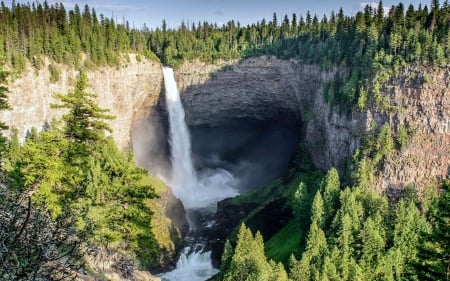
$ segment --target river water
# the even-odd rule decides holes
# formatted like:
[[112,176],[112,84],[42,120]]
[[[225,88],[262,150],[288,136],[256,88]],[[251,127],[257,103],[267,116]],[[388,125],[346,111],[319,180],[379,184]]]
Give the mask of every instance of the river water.
[[215,223],[210,219],[196,219],[200,216],[194,215],[200,213],[202,218],[211,218],[215,211],[216,203],[223,199],[237,195],[238,180],[228,171],[220,168],[214,169],[205,169],[198,173],[193,166],[190,135],[185,120],[185,114],[177,87],[172,68],[163,67],[166,98],[166,104],[169,115],[169,140],[171,151],[172,177],[169,184],[175,196],[181,200],[186,209],[190,228],[189,233],[185,239],[185,247],[182,251],[175,270],[159,275],[163,281],[200,281],[207,280],[219,271],[212,266],[211,259],[211,252],[206,250],[206,238],[201,236],[203,231]]

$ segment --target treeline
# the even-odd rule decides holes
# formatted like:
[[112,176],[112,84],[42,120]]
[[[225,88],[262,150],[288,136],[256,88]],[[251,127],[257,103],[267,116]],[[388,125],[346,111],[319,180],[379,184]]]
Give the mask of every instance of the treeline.
[[[147,175],[146,171],[136,166],[131,154],[121,153],[111,138],[106,136],[104,131],[112,131],[105,121],[114,117],[95,103],[95,95],[86,91],[89,85],[86,74],[81,73],[74,90],[66,94],[55,94],[59,102],[54,107],[67,109],[62,120],[55,120],[41,131],[31,130],[22,145],[15,132],[9,140],[2,136],[0,146],[1,158],[0,177],[0,280],[74,280],[86,254],[101,262],[108,258],[104,253],[118,252],[124,255],[111,266],[125,278],[132,278],[132,271],[135,266],[134,260],[138,261],[137,266],[144,268],[158,265],[158,249],[151,227],[152,216],[151,199],[156,197],[154,188],[146,184]],[[0,110],[8,109],[6,94],[6,73],[0,70]],[[5,129],[7,124],[0,123],[0,128]]]
[[90,9],[86,4],[82,10],[77,4],[73,10],[67,10],[62,3],[50,5],[45,0],[43,4],[37,2],[22,4],[13,2],[10,8],[2,2],[0,6],[0,58],[5,58],[18,72],[22,71],[25,65],[25,58],[32,62],[35,68],[39,69],[42,65],[42,59],[45,55],[58,63],[73,65],[78,67],[82,61],[82,53],[87,55],[84,66],[118,65],[121,52],[138,52],[142,54],[149,55],[146,45],[145,33],[135,28],[130,28],[129,23],[118,24],[113,20],[102,15],[98,16],[94,8]]
[[337,280],[449,280],[450,270],[449,220],[450,212],[450,184],[446,180],[442,185],[442,194],[438,197],[434,192],[424,194],[420,201],[412,188],[408,189],[405,196],[397,202],[388,202],[387,197],[358,186],[351,188],[342,188],[337,171],[331,168],[319,187],[310,186],[300,183],[293,197],[292,207],[296,224],[300,227],[296,235],[301,235],[304,224],[309,224],[304,249],[293,249],[290,261],[284,265],[268,259],[265,255],[263,238],[258,231],[254,237],[251,230],[244,225],[240,228],[235,246],[227,242],[223,253],[221,270],[214,280],[273,280],[277,281]]
[[449,33],[449,19],[450,7],[447,1],[442,5],[436,0],[431,3],[431,8],[419,6],[416,10],[412,4],[406,8],[401,2],[385,13],[382,1],[376,9],[368,6],[354,16],[346,16],[341,8],[336,15],[333,11],[328,18],[325,14],[321,19],[307,12],[305,17],[294,14],[290,17],[286,15],[279,21],[276,13],[270,21],[263,20],[251,25],[241,26],[239,22],[231,21],[221,26],[206,22],[195,24],[188,26],[183,22],[178,29],[168,29],[164,21],[162,26],[149,34],[148,46],[167,64],[175,64],[187,59],[198,58],[209,60],[236,58],[249,55],[274,55],[284,58],[297,58],[307,63],[318,63],[326,67],[338,65],[367,67],[382,50],[389,61],[430,63],[438,65],[446,64],[450,60]]
[[205,22],[188,26],[184,23],[177,29],[168,29],[163,21],[162,26],[149,34],[148,46],[160,58],[163,63],[175,66],[185,60],[197,58],[211,62],[220,59],[234,59],[248,56],[273,55],[283,59],[294,58],[308,64],[318,64],[326,69],[336,66],[350,70],[342,77],[336,77],[336,81],[326,87],[326,96],[330,104],[339,104],[345,110],[355,108],[364,109],[370,101],[380,107],[383,102],[380,92],[383,85],[401,66],[412,64],[438,66],[447,66],[450,61],[450,7],[447,0],[441,6],[438,0],[433,0],[429,8],[420,6],[416,8],[410,4],[407,8],[401,2],[386,12],[381,1],[376,9],[368,5],[354,16],[346,16],[341,8],[336,15],[333,11],[330,16],[318,17],[307,12],[305,17],[294,14],[290,17],[286,14],[280,21],[275,13],[269,22],[264,19],[254,24],[242,26],[237,22],[231,21],[222,26]]
[[[273,18],[245,26],[233,20],[219,27],[216,23],[202,22],[188,24],[183,21],[177,29],[168,28],[165,22],[154,30],[130,28],[128,22],[117,24],[114,20],[98,14],[86,5],[82,9],[78,6],[67,12],[63,4],[48,5],[47,3],[17,4],[13,2],[12,7],[0,6],[0,58],[4,57],[20,72],[24,67],[26,57],[37,68],[41,68],[43,56],[51,57],[55,62],[78,66],[82,62],[86,66],[116,65],[121,53],[138,52],[150,58],[159,59],[164,64],[175,66],[186,60],[199,59],[209,62],[220,60],[237,59],[249,56],[270,55],[285,59],[294,58],[308,64],[318,64],[326,69],[337,66],[347,70],[336,77],[335,82],[325,86],[326,98],[330,104],[339,104],[345,112],[355,108],[361,110],[372,104],[386,111],[381,93],[384,83],[395,74],[401,66],[415,64],[439,67],[448,65],[450,61],[450,7],[447,0],[441,5],[438,0],[432,0],[430,7],[398,4],[386,11],[381,0],[376,8],[368,6],[353,16],[345,15],[343,10],[319,17],[308,12],[304,15],[285,15],[280,20],[274,12]],[[82,52],[88,56],[82,59]]]

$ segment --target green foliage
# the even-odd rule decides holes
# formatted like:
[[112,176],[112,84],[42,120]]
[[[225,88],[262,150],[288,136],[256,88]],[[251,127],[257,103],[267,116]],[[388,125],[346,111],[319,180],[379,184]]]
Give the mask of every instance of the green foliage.
[[275,261],[281,262],[287,266],[289,259],[293,252],[295,254],[299,251],[301,244],[301,240],[302,236],[306,236],[306,234],[299,233],[298,222],[294,219],[293,219],[266,242],[266,255]]
[[321,182],[320,189],[323,195],[323,222],[321,225],[322,227],[326,227],[330,225],[332,219],[336,213],[339,206],[340,181],[338,173],[335,168],[331,168],[327,173],[324,180]]
[[290,280],[298,281],[305,280],[320,280],[319,272],[321,263],[321,259],[327,251],[327,243],[325,235],[318,225],[316,220],[313,220],[309,232],[305,251],[302,256],[301,260],[297,261],[295,259],[291,262],[290,273]]
[[[444,183],[444,193],[430,210],[430,219],[428,223],[424,212],[429,204],[419,200],[416,193],[412,192],[398,202],[388,202],[387,198],[363,186],[355,186],[341,190],[339,176],[335,169],[331,169],[320,184],[313,201],[296,211],[295,210],[306,196],[306,185],[301,182],[292,191],[293,203],[292,207],[297,216],[267,242],[267,255],[286,261],[287,253],[291,253],[289,269],[289,280],[442,280],[446,280],[444,276],[448,260],[448,217],[446,213],[448,208],[448,183]],[[262,247],[259,238],[253,236],[245,226],[241,226],[235,250],[228,242],[222,261],[220,280],[265,280]],[[304,235],[298,227],[298,218],[300,210],[311,215],[308,225],[309,231]],[[306,245],[302,247],[299,236],[306,236]],[[384,131],[378,139],[385,141],[385,136],[390,134]]]
[[59,81],[60,77],[60,72],[57,66],[53,64],[49,64],[48,69],[50,73],[50,81],[51,83],[55,83]]
[[[62,104],[51,105],[55,108],[66,108],[70,111],[62,117],[66,124],[65,129],[65,134],[70,141],[80,144],[88,145],[102,139],[105,130],[111,132],[111,128],[109,126],[104,120],[110,120],[116,118],[106,113],[110,110],[99,108],[94,99],[98,96],[95,94],[85,92],[89,85],[87,75],[82,71],[79,78],[76,83],[75,89],[66,95],[60,94],[61,93],[55,94],[55,98],[61,100]],[[86,149],[87,147],[82,148]]]
[[[414,279],[417,274],[412,268],[413,261],[417,257],[419,241],[419,234],[426,225],[424,216],[420,214],[414,200],[402,201],[396,206],[391,206],[395,211],[395,224],[390,223],[392,218],[386,198],[373,192],[362,191],[366,189],[358,187],[344,189],[340,193],[340,203],[331,225],[323,229],[319,226],[320,216],[314,214],[321,211],[312,211],[313,214],[306,247],[300,260],[292,258],[290,270],[290,280],[365,280],[398,280],[403,277]],[[317,194],[313,204],[313,210],[320,210],[320,198]]]
[[418,251],[418,258],[413,266],[417,271],[420,280],[450,280],[450,184],[449,180],[445,180],[442,184],[442,193],[432,204],[429,214],[432,227],[431,229],[424,229],[420,234],[420,247]]
[[320,191],[318,191],[314,197],[314,199],[311,208],[311,222],[315,222],[316,223],[318,227],[322,228],[324,225],[324,203]]
[[[7,98],[8,89],[6,85],[7,85],[7,78],[9,74],[9,73],[4,70],[0,67],[0,110],[6,110],[10,109],[8,102],[8,96]],[[3,135],[3,130],[8,129],[8,127],[4,122],[0,121],[0,148],[1,154],[3,154],[3,152],[5,148],[6,139]],[[0,158],[4,156],[0,154]]]
[[241,280],[253,281],[275,280],[280,281],[287,280],[287,275],[282,264],[277,264],[272,261],[268,262],[265,256],[263,239],[259,232],[254,236],[249,228],[242,224],[239,230],[237,244],[233,251],[231,245],[226,242],[226,249],[222,257],[223,265],[223,269],[218,277],[218,280],[230,280],[228,281]]
[[[56,136],[59,132],[43,134],[42,138],[36,133],[32,132],[30,137],[43,145],[31,145],[29,141],[24,145],[26,149],[21,149],[17,135],[17,130],[12,129],[13,135],[8,144],[1,133],[8,126],[0,121],[0,156],[2,164],[0,168],[0,242],[0,280],[73,280],[73,273],[79,269],[82,263],[81,243],[85,234],[84,230],[75,231],[75,218],[70,210],[66,209],[64,214],[60,211],[57,218],[49,213],[40,203],[34,204],[30,196],[34,195],[38,198],[41,190],[37,186],[42,183],[42,189],[48,189],[50,184],[54,184],[57,189],[62,171],[59,159],[53,159],[54,153],[57,149],[57,144],[50,145],[48,141]],[[6,94],[8,90],[5,85],[8,73],[0,69],[0,110],[5,110],[9,108]],[[43,198],[53,205],[53,210],[61,206],[53,201],[54,197]],[[50,157],[45,157],[47,152]]]
[[363,141],[362,148],[355,151],[353,158],[355,168],[354,166],[353,178],[356,185],[365,188],[370,188],[375,178],[375,172],[378,164],[383,160],[386,155],[395,149],[395,142],[392,130],[389,124],[387,122],[378,129],[378,134],[374,135],[368,135],[364,136]]
[[309,220],[309,213],[308,211],[310,207],[310,201],[311,201],[307,186],[302,182],[300,182],[297,189],[294,193],[293,198],[291,204],[294,216],[300,222],[310,221]]
[[46,56],[58,63],[68,64],[76,67],[80,66],[82,53],[87,55],[86,62],[94,66],[113,65],[118,65],[122,53],[134,52],[145,55],[148,59],[153,57],[146,47],[146,31],[141,31],[135,28],[130,28],[128,22],[121,24],[116,24],[114,19],[107,18],[102,15],[97,16],[95,9],[91,10],[87,5],[81,13],[77,4],[74,10],[66,10],[62,2],[50,5],[46,3],[23,3],[12,2],[11,7],[2,4],[0,11],[0,56],[4,55],[8,58],[15,70],[19,73],[24,70],[26,57],[31,62],[39,61],[39,57]]
[[63,124],[54,122],[42,132],[32,131],[21,148],[15,141],[11,143],[8,162],[9,172],[9,186],[18,192],[25,192],[32,195],[33,202],[39,207],[47,210],[53,221],[59,220],[67,214],[73,214],[72,218],[78,232],[86,234],[87,241],[124,253],[138,260],[141,268],[158,265],[158,247],[155,241],[152,229],[152,216],[151,199],[155,198],[154,189],[142,180],[147,176],[146,171],[136,166],[131,154],[125,155],[119,151],[112,139],[105,137],[103,131],[110,128],[103,120],[111,117],[92,100],[95,95],[84,92],[88,84],[86,76],[82,74],[76,84],[76,89],[66,95],[58,94],[63,103],[58,107],[69,108],[68,112],[63,118]]
[[396,142],[399,149],[401,149],[405,148],[408,142],[410,137],[410,133],[406,127],[404,126],[406,125],[400,125],[398,128],[396,138]]
[[24,56],[21,52],[15,51],[13,51],[11,55],[11,64],[16,72],[19,73],[20,73],[24,70],[26,65],[26,61]]

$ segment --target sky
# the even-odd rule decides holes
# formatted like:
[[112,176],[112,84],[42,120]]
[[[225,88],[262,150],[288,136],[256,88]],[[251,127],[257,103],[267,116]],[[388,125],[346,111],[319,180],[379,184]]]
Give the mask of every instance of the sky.
[[[193,22],[205,21],[214,22],[221,25],[231,20],[239,21],[242,26],[256,22],[262,19],[271,20],[275,12],[280,23],[286,14],[290,17],[294,13],[305,16],[308,10],[312,15],[317,14],[320,19],[325,13],[328,17],[332,10],[337,12],[341,6],[346,14],[351,16],[368,4],[377,6],[378,0],[374,2],[368,2],[353,0],[334,1],[330,0],[236,0],[132,0],[125,1],[111,0],[102,1],[94,0],[63,0],[57,1],[47,0],[48,4],[57,3],[62,3],[66,9],[72,9],[76,3],[82,9],[85,4],[95,8],[98,15],[103,14],[107,17],[113,17],[117,23],[121,23],[124,17],[132,27],[142,28],[145,23],[148,28],[153,29],[160,26],[165,19],[169,28],[177,28],[183,21],[190,26]],[[424,1],[416,0],[401,0],[406,9],[411,3],[417,8],[419,3],[429,6],[431,0]],[[392,5],[396,5],[401,1],[383,0],[383,5],[387,11]],[[16,3],[24,3],[30,2],[34,0],[16,0]],[[8,0],[4,3],[9,6],[12,0]]]

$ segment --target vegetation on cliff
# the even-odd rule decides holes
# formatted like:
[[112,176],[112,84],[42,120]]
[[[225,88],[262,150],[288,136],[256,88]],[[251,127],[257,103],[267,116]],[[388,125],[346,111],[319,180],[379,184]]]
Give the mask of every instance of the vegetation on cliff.
[[[56,62],[85,67],[117,64],[122,52],[137,52],[148,57],[156,56],[165,64],[175,66],[184,60],[199,59],[211,62],[250,56],[271,55],[285,59],[294,58],[306,64],[317,64],[326,69],[341,67],[333,82],[323,86],[325,97],[330,105],[338,104],[343,112],[373,108],[386,111],[392,110],[388,98],[382,94],[388,80],[395,76],[400,67],[420,65],[448,68],[450,61],[450,7],[447,0],[441,5],[435,0],[430,7],[406,7],[400,3],[385,13],[381,1],[376,9],[369,6],[354,16],[346,16],[342,10],[321,19],[314,15],[284,17],[280,23],[275,13],[272,19],[243,27],[233,20],[220,27],[206,22],[169,30],[165,25],[153,31],[131,29],[128,24],[118,25],[111,19],[99,16],[87,6],[67,12],[62,4],[14,4],[10,9],[3,4],[0,8],[0,55],[19,72],[23,70],[27,58],[37,70],[42,66],[41,59],[45,56]],[[326,174],[300,163],[285,180],[259,190],[258,195],[250,194],[233,199],[233,205],[254,200],[257,206],[246,218],[234,241],[226,243],[220,273],[216,278],[222,280],[449,280],[449,183],[444,181],[440,197],[432,192],[417,195],[413,189],[407,189],[403,197],[394,202],[371,190],[374,174],[385,156],[392,150],[406,145],[410,127],[398,127],[395,132],[388,124],[375,124],[369,135],[363,137],[361,148],[354,153],[352,178],[341,178],[333,168]],[[155,197],[154,189],[146,184],[145,171],[135,166],[132,155],[121,153],[105,134],[109,129],[104,120],[112,117],[93,102],[93,95],[86,92],[87,78],[82,73],[74,90],[66,95],[57,94],[62,103],[54,106],[68,109],[62,121],[54,121],[41,132],[31,131],[22,145],[15,136],[9,141],[1,137],[0,262],[2,279],[8,280],[38,278],[71,278],[80,265],[81,245],[86,242],[124,253],[138,260],[143,268],[157,264],[158,250],[151,226],[152,212],[151,199]],[[274,206],[284,210],[279,214],[288,214],[279,229],[272,230],[263,219]],[[7,109],[5,79],[5,73],[0,70],[0,110]],[[53,64],[49,66],[52,81],[58,80],[58,70]],[[418,79],[423,83],[430,83],[424,73]],[[0,130],[6,129],[6,124],[0,123]],[[267,239],[265,252],[263,238]]]
[[[261,204],[244,219],[246,225],[242,225],[234,243],[227,242],[222,257],[221,271],[214,280],[234,280],[229,276],[239,276],[241,280],[426,280],[449,280],[448,260],[449,252],[447,240],[450,227],[448,218],[449,202],[448,182],[442,183],[442,192],[440,196],[432,189],[427,190],[419,200],[413,188],[407,190],[404,197],[396,202],[389,202],[386,197],[361,186],[345,187],[341,184],[336,169],[331,169],[318,186],[309,186],[295,178],[292,183],[298,182],[298,188],[289,196],[293,199],[290,206],[294,216],[280,231],[267,236],[265,255],[259,254],[264,246],[259,229],[264,230],[266,226],[255,223],[255,218],[265,207]],[[275,191],[283,188],[282,184],[269,190]],[[256,236],[252,236],[252,231],[257,232]],[[291,255],[289,259],[285,259],[286,255]],[[299,242],[290,243],[293,239]]]
[[124,154],[120,152],[111,138],[105,136],[104,130],[111,130],[103,120],[112,118],[105,109],[98,107],[94,101],[95,95],[87,92],[88,82],[85,74],[81,73],[74,90],[65,95],[61,94],[54,95],[61,100],[61,104],[54,106],[68,109],[62,121],[54,121],[39,133],[35,130],[31,131],[23,144],[18,143],[17,134],[1,148],[4,154],[2,172],[2,202],[0,210],[2,224],[1,237],[3,242],[0,250],[1,278],[9,280],[27,280],[34,277],[48,280],[59,279],[63,274],[65,279],[74,277],[81,261],[82,250],[90,244],[110,250],[124,253],[130,258],[138,261],[141,268],[158,265],[158,250],[153,234],[151,224],[152,218],[151,199],[155,197],[154,189],[146,183],[147,172],[135,165],[132,154]]

